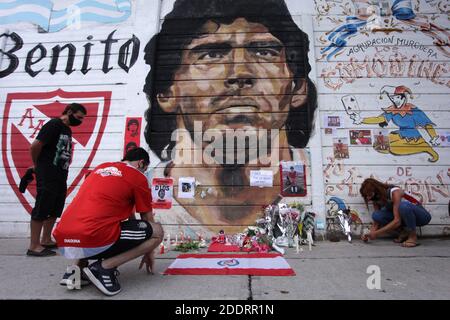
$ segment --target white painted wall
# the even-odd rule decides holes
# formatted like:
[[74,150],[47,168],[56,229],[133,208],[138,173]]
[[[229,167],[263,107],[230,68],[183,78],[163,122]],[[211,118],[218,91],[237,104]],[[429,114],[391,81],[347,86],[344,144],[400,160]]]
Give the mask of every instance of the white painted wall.
[[[363,179],[372,175],[382,180],[398,184],[421,197],[433,216],[430,226],[422,229],[424,233],[441,234],[443,226],[449,224],[448,206],[449,198],[449,147],[442,144],[432,148],[440,155],[436,163],[427,162],[428,155],[424,153],[399,156],[379,153],[371,146],[349,146],[349,159],[334,159],[332,135],[325,134],[323,119],[326,115],[340,116],[343,125],[334,132],[339,137],[349,137],[349,130],[370,130],[374,133],[380,128],[376,125],[355,125],[346,113],[341,102],[342,97],[350,94],[356,96],[363,117],[380,115],[390,104],[386,96],[380,99],[380,89],[386,85],[396,86],[403,85],[411,89],[413,98],[409,101],[422,109],[433,122],[438,133],[449,132],[450,110],[448,106],[449,86],[449,56],[437,46],[432,33],[417,31],[415,26],[386,16],[387,23],[392,29],[374,32],[362,30],[346,39],[347,45],[336,55],[327,59],[320,51],[331,43],[327,38],[331,32],[345,23],[345,18],[355,13],[354,1],[342,0],[328,1],[320,0],[301,1],[285,0],[294,20],[309,36],[311,43],[309,58],[313,69],[310,76],[317,85],[319,96],[319,110],[316,116],[315,130],[307,150],[309,157],[307,172],[308,197],[290,200],[300,200],[317,213],[320,220],[324,220],[330,196],[338,196],[359,213],[364,222],[370,222],[370,216],[359,195],[359,187]],[[5,115],[8,93],[45,93],[61,89],[67,92],[84,92],[105,91],[111,93],[110,109],[100,144],[93,154],[90,168],[102,162],[118,160],[122,157],[126,117],[142,117],[148,105],[142,89],[149,67],[144,61],[143,49],[153,34],[158,31],[163,18],[172,8],[173,0],[132,0],[131,5],[131,16],[123,22],[106,24],[81,22],[81,29],[66,29],[53,33],[40,33],[34,24],[23,22],[0,26],[0,34],[16,32],[23,40],[23,47],[15,53],[19,59],[19,65],[13,74],[0,79],[0,114],[3,132],[9,132],[12,123],[18,126],[27,107],[37,103],[42,104],[42,99],[13,100],[11,112]],[[23,236],[28,234],[29,215],[11,186],[5,166],[5,154],[12,163],[28,158],[28,151],[26,147],[11,148],[11,134],[1,134],[2,149],[0,169],[0,236]],[[449,34],[448,5],[445,1],[412,0],[413,8],[418,15],[417,21],[432,23],[446,31],[434,32],[441,38]],[[73,43],[77,50],[74,65],[75,70],[70,76],[63,72],[65,59],[63,54],[56,75],[50,75],[48,71],[52,46]],[[128,73],[117,66],[119,47],[134,35],[140,40],[140,53],[136,63]],[[32,66],[33,70],[43,70],[33,78],[24,69],[28,52],[40,43],[46,48],[48,56]],[[69,181],[74,181],[92,150],[87,147],[76,150],[71,168]],[[101,42],[115,29],[114,37],[118,42],[112,44],[110,62],[113,69],[105,74],[102,70],[105,46]],[[80,71],[84,55],[84,45],[89,42],[93,44],[90,57],[90,71],[84,76]],[[359,43],[393,37],[393,45],[379,44],[357,52]],[[1,37],[0,48],[7,52],[15,45],[10,38]],[[79,3],[75,0],[56,1],[55,10]],[[10,60],[0,53],[0,70],[5,70]],[[65,203],[70,203],[82,180],[75,184]],[[17,169],[13,163],[11,170],[12,179],[18,184]],[[384,130],[393,131],[399,128],[391,122]],[[34,197],[27,192],[25,201],[32,205]],[[22,126],[23,134],[31,135],[33,129]],[[417,41],[414,45],[404,46],[406,40]],[[143,131],[141,131],[141,144],[145,146]],[[157,157],[152,153],[152,163],[157,163]],[[158,212],[162,216],[170,216],[170,212]],[[99,132],[99,121],[92,137]],[[427,133],[421,130],[422,136],[428,141]],[[389,62],[401,57],[401,63]]]

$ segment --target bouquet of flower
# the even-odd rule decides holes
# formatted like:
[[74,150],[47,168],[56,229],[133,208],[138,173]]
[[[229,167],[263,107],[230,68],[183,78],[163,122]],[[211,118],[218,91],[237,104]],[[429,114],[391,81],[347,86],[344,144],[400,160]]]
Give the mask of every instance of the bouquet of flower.
[[250,226],[245,229],[242,235],[243,240],[242,243],[241,248],[245,249],[249,251],[264,252],[269,252],[271,248],[272,244],[271,239],[267,235],[264,229],[254,226]]

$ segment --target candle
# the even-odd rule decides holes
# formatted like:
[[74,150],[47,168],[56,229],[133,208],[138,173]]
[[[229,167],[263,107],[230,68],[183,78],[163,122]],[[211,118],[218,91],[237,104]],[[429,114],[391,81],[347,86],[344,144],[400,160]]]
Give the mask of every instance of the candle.
[[167,237],[167,243],[166,247],[167,245],[167,250],[170,250],[171,245],[171,241],[170,232]]
[[313,231],[309,230],[307,232],[307,238],[309,247],[309,251],[313,250],[312,249],[312,232]]

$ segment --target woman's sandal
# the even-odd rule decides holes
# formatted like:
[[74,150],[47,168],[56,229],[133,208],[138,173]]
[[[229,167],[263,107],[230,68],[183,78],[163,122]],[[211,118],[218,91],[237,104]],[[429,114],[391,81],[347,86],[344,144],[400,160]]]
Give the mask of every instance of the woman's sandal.
[[405,237],[399,237],[393,240],[394,242],[399,244],[405,242],[405,239],[406,241],[408,237],[407,236]]
[[394,242],[399,244],[404,242],[408,239],[409,235],[409,232],[403,230],[404,231],[401,231],[399,235],[395,240],[394,238]]
[[411,248],[416,247],[420,245],[420,243],[418,243],[410,241],[406,241],[402,242],[402,247],[409,248]]

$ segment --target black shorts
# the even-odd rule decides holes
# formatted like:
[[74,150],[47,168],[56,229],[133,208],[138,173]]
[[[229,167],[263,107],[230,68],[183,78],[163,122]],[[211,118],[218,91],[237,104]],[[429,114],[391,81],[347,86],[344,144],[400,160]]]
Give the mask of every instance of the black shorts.
[[91,257],[85,258],[89,260],[94,260],[107,259],[125,252],[130,250],[138,246],[147,240],[151,238],[153,231],[152,226],[147,221],[141,220],[128,220],[121,223],[121,231],[120,238],[110,247],[105,251]]
[[60,217],[62,213],[64,208],[67,190],[67,185],[65,180],[49,179],[44,176],[37,175],[36,179],[37,185],[37,192],[35,205],[33,209],[31,215],[31,219],[39,221],[43,221],[49,218],[56,218]]

